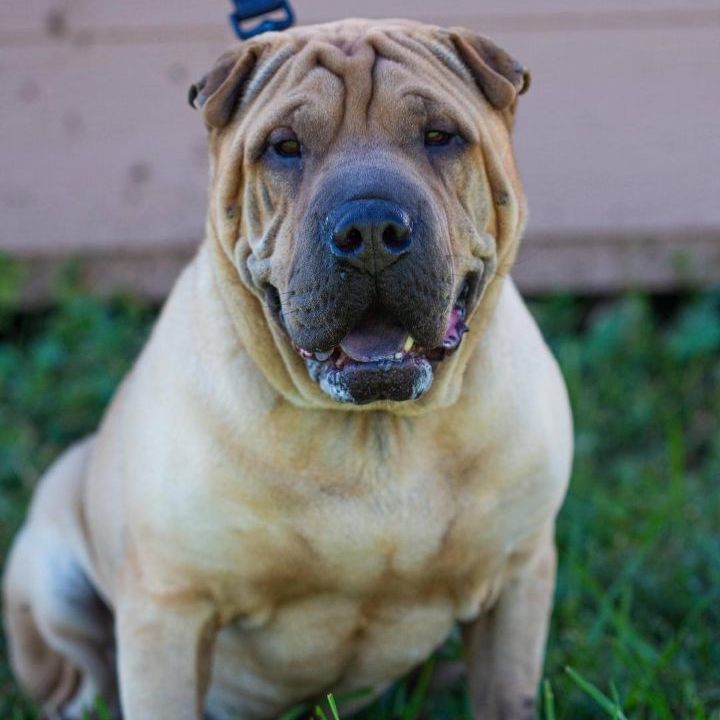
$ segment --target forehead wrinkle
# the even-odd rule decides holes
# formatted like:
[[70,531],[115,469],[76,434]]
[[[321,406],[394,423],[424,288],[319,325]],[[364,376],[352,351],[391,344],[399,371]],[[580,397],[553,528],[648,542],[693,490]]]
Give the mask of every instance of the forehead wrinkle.
[[[396,101],[401,101],[405,98],[416,98],[421,102],[427,115],[445,116],[453,122],[467,139],[473,142],[477,140],[479,130],[474,124],[478,113],[474,105],[474,95],[467,93],[465,85],[447,81],[447,66],[439,63],[424,46],[419,49],[399,41],[398,34],[381,33],[373,36],[373,43],[378,59],[391,65],[406,76],[399,84],[395,82]],[[417,61],[414,65],[408,62],[408,53]],[[379,89],[375,88],[376,96]]]
[[376,88],[378,83],[377,72],[380,60],[383,59],[381,53],[372,41],[368,43],[373,53],[373,59],[370,71],[370,90],[366,104],[365,111],[365,118],[366,124],[369,124],[371,109],[376,92]]
[[[343,124],[345,103],[342,99],[347,93],[347,82],[345,77],[322,64],[315,64],[309,67],[304,62],[290,78],[294,93],[300,97],[292,106],[292,110],[282,114],[298,133],[309,128],[315,139],[328,147],[333,143]],[[328,83],[332,83],[333,94],[329,97],[317,92],[314,85],[318,83],[326,88]],[[335,85],[336,80],[339,86]]]
[[415,56],[425,60],[435,70],[449,69],[455,75],[465,82],[472,84],[473,80],[469,70],[452,49],[440,41],[420,35],[412,35],[397,32],[388,35],[395,43]]
[[472,83],[472,77],[468,69],[456,54],[449,48],[443,44],[419,37],[414,40],[429,51],[433,57],[437,58],[442,64],[468,83]]
[[297,49],[293,46],[285,46],[277,52],[267,61],[263,64],[251,79],[247,86],[242,100],[243,104],[251,103],[259,94],[262,90],[270,81],[284,64],[288,60],[297,53]]
[[398,42],[394,33],[376,30],[375,32],[368,34],[368,42],[374,50],[377,56],[386,61],[399,64],[402,64],[402,53],[398,52],[398,48],[402,49],[404,46]]
[[374,71],[378,52],[368,37],[356,38],[351,47],[346,42],[340,47],[332,42],[317,43],[315,49],[315,63],[335,76],[343,83],[345,100],[342,104],[342,116],[338,130],[353,128],[359,130],[359,126],[367,116],[374,93]]
[[472,123],[467,121],[468,114],[461,111],[462,109],[454,106],[455,98],[451,96],[449,98],[442,98],[438,96],[434,96],[425,89],[417,87],[412,87],[401,95],[401,98],[416,98],[423,103],[427,115],[445,116],[455,124],[462,135],[473,142],[477,140],[477,133]]
[[344,80],[344,76],[348,70],[352,62],[353,56],[348,56],[341,48],[329,41],[318,41],[309,42],[304,52],[308,54],[308,61],[312,66],[321,67],[336,76]]
[[[475,84],[468,70],[452,50],[443,44],[442,40],[417,34],[411,35],[404,33],[394,32],[391,37],[394,44],[408,53],[422,66],[421,72],[434,79],[435,83],[425,82],[423,86],[415,86],[416,93],[452,110],[454,115],[462,120],[461,124],[470,130],[467,136],[475,139],[484,132],[482,119],[484,114],[478,112],[479,93],[467,93],[467,84]],[[463,81],[462,84],[449,81],[447,70]],[[440,88],[442,93],[426,92],[426,88]],[[401,65],[407,64],[401,61]]]
[[[410,89],[427,104],[431,102],[440,108],[445,107],[453,111],[452,115],[462,117],[464,111],[469,111],[471,117],[476,114],[467,102],[466,82],[472,82],[469,72],[449,48],[443,46],[441,41],[400,31],[387,31],[373,35],[376,50],[385,61],[396,65],[413,75],[416,81],[410,84]],[[447,70],[462,80],[462,85],[449,81]],[[435,87],[442,89],[440,93],[430,91]]]
[[327,56],[322,52],[323,46],[317,42],[313,42],[307,44],[298,54],[297,60],[293,63],[289,79],[293,89],[300,87],[304,80],[310,76],[312,72],[318,69],[325,71],[340,81],[344,85],[347,83],[341,68],[335,67],[333,63],[326,62]]

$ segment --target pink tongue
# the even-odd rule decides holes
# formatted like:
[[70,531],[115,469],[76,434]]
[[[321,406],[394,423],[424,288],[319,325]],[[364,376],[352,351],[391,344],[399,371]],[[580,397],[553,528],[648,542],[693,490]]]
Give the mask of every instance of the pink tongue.
[[391,358],[402,349],[407,335],[404,329],[388,319],[378,315],[369,314],[341,341],[340,347],[349,357],[358,362],[365,362]]

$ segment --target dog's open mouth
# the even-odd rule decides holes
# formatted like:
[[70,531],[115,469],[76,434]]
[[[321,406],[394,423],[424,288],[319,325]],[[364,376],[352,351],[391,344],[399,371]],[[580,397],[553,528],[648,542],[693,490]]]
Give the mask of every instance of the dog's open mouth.
[[466,324],[467,304],[470,293],[469,283],[465,281],[452,308],[446,331],[440,346],[428,348],[420,346],[402,326],[376,308],[371,309],[334,349],[324,352],[311,352],[295,345],[295,350],[305,361],[310,375],[330,397],[340,402],[363,404],[381,400],[401,401],[418,399],[429,389],[432,383],[434,370],[440,362],[457,351],[468,328]]

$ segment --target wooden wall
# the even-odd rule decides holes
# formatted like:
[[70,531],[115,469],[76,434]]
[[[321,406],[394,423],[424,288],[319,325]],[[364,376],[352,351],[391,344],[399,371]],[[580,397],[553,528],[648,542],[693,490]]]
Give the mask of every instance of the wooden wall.
[[[403,0],[293,0],[300,22],[315,22],[360,14],[373,17],[406,16],[444,24],[461,24],[487,32],[533,70],[533,88],[521,101],[516,137],[519,162],[531,207],[531,223],[515,275],[529,292],[565,288],[594,292],[633,286],[664,288],[720,281],[720,5],[716,0]],[[59,262],[70,256],[81,256],[89,281],[104,289],[124,287],[161,297],[202,236],[207,180],[204,128],[185,102],[187,86],[208,69],[216,56],[235,41],[226,22],[229,3],[217,0],[3,0],[0,4],[0,218],[0,250],[31,260],[33,269],[26,296],[43,298]]]

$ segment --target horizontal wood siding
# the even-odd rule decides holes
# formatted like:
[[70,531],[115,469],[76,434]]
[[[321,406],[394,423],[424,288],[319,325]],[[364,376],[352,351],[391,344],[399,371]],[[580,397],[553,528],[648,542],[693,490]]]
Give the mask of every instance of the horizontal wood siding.
[[[518,160],[530,202],[531,218],[516,275],[524,287],[536,292],[563,287],[596,292],[630,286],[661,287],[720,282],[720,86],[713,71],[720,66],[720,7],[717,0],[506,0],[435,2],[424,0],[364,0],[361,12],[368,17],[407,16],[445,24],[462,24],[487,32],[533,70],[533,88],[521,101],[516,136]],[[185,100],[187,86],[209,68],[214,58],[234,41],[224,19],[231,6],[223,0],[5,0],[0,5],[0,148],[0,249],[30,260],[34,268],[27,298],[43,298],[55,267],[69,256],[83,256],[89,280],[104,288],[122,286],[160,297],[203,234],[207,176],[204,128]],[[293,0],[301,22],[311,22],[353,15],[359,5],[349,0]]]

